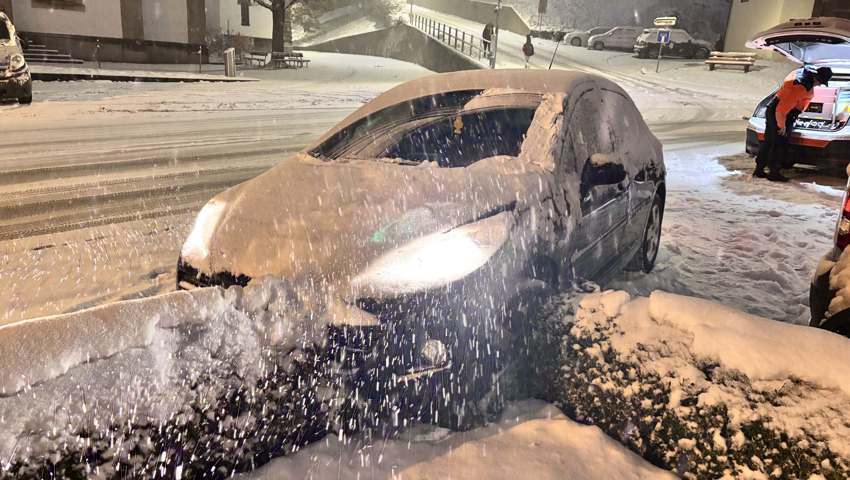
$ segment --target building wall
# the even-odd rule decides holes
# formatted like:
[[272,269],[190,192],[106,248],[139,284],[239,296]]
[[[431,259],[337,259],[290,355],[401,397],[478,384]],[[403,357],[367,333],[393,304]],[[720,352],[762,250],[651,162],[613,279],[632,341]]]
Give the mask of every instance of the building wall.
[[[745,42],[756,33],[793,18],[807,18],[811,17],[814,5],[814,0],[751,0],[747,1],[733,0],[729,23],[727,29],[725,51],[746,51]],[[767,52],[757,52],[761,57],[778,56]]]
[[146,40],[182,43],[188,43],[188,20],[185,0],[142,0],[142,5],[144,36]]
[[47,3],[36,0],[12,0],[14,16],[14,22],[18,31],[89,36],[95,36],[115,38],[122,38],[121,2],[114,0],[86,0],[84,9],[41,8],[36,5]]
[[208,19],[207,26],[210,31],[214,28],[218,28],[222,34],[238,35],[260,39],[272,39],[272,12],[264,7],[255,4],[250,6],[249,26],[241,26],[241,6],[237,0],[207,0],[207,9],[217,9],[217,22],[212,23],[212,19]]

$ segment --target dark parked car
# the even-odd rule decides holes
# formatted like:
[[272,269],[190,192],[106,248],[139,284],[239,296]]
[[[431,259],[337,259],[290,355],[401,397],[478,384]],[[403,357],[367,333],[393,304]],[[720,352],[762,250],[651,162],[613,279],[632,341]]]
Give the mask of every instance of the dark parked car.
[[327,304],[332,343],[360,359],[353,364],[389,372],[394,379],[418,385],[419,398],[430,399],[420,410],[432,419],[459,428],[478,416],[506,361],[506,355],[534,301],[550,290],[584,279],[603,282],[627,268],[651,272],[658,251],[665,196],[665,169],[661,146],[626,93],[612,81],[593,75],[571,71],[490,70],[433,75],[397,86],[354,112],[303,152],[285,160],[262,175],[219,194],[202,209],[180,255],[177,274],[179,287],[241,284],[266,275],[294,279],[310,278],[315,297]]
[[32,100],[32,86],[30,72],[24,57],[20,40],[17,36],[14,26],[6,15],[0,11],[0,101],[8,99],[16,100],[22,104],[29,104]]
[[[686,31],[682,29],[670,29],[670,39],[669,43],[665,45],[662,55],[668,57],[679,57],[691,59],[695,58],[704,59],[709,57],[712,49],[712,45],[706,41],[695,39]],[[658,35],[659,31],[665,29],[651,28],[644,30],[642,34],[637,37],[634,46],[634,52],[640,58],[658,58],[659,48]]]

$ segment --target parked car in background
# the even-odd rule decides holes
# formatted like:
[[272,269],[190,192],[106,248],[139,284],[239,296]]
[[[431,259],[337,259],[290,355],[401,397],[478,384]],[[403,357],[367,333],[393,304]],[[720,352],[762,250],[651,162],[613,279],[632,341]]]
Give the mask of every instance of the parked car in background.
[[[797,163],[839,168],[843,171],[850,161],[850,68],[850,20],[834,18],[814,18],[806,20],[794,20],[757,34],[748,44],[750,48],[769,49],[782,54],[795,63],[817,67],[827,66],[833,69],[833,76],[828,85],[815,87],[814,96],[807,110],[801,113],[795,122],[785,163],[787,168]],[[746,142],[746,151],[752,155],[756,155],[764,138],[766,109],[775,96],[775,90],[760,101],[748,122]],[[799,70],[794,70],[786,79],[795,78]]]
[[[694,39],[688,32],[682,29],[670,29],[670,42],[664,46],[663,56],[705,59],[709,57],[713,47],[712,43],[702,40]],[[635,54],[640,58],[657,58],[660,45],[658,41],[659,31],[668,29],[651,28],[644,30],[637,38],[633,47]]]
[[596,27],[592,29],[584,31],[576,31],[568,33],[564,38],[564,43],[574,46],[583,46],[587,45],[589,37],[607,32],[613,28],[609,26],[605,27]]
[[643,31],[643,27],[631,26],[619,26],[600,34],[589,36],[586,46],[595,50],[614,49],[621,49],[630,50],[634,47],[636,39]]
[[[433,403],[417,411],[433,413],[455,428],[470,420],[493,388],[509,352],[510,338],[521,330],[523,310],[547,289],[587,279],[603,283],[626,268],[646,272],[652,271],[658,250],[665,199],[665,169],[662,148],[628,95],[610,80],[582,72],[559,70],[476,70],[429,76],[397,86],[361,107],[304,150],[257,177],[217,195],[203,207],[181,251],[177,269],[178,288],[240,284],[267,276],[291,280],[315,278],[316,297],[330,303],[328,310],[339,312],[331,326],[340,345],[361,345],[348,354],[374,358],[385,372],[420,387],[414,397]],[[363,398],[375,391],[362,384],[352,397]]]
[[32,86],[30,72],[24,57],[21,42],[11,21],[4,13],[0,12],[0,101],[12,99],[22,104],[29,104],[32,100]]

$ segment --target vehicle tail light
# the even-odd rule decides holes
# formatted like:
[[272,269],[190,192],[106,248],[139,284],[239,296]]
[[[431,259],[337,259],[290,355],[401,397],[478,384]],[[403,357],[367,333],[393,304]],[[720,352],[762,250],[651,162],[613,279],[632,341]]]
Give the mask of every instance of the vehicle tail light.
[[[846,189],[844,197],[842,209],[836,229],[835,238],[835,245],[838,249],[843,251],[850,243],[850,194]],[[850,189],[850,184],[848,184],[848,189]]]

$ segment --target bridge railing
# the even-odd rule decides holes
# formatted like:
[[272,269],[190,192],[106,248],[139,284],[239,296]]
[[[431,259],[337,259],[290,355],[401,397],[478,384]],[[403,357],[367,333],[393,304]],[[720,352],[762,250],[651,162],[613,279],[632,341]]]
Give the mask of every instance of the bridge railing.
[[430,17],[413,13],[410,16],[412,26],[420,30],[427,35],[456,50],[470,57],[480,60],[485,58],[489,58],[489,49],[484,50],[485,40],[481,37],[436,20]]

